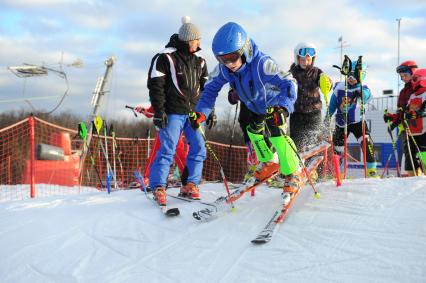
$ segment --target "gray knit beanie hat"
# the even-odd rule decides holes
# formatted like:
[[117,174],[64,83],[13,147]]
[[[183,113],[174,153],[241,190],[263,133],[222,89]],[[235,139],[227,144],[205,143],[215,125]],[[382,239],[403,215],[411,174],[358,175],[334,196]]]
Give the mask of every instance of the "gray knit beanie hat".
[[188,42],[189,41],[199,39],[201,38],[201,35],[198,29],[194,24],[190,23],[190,18],[189,16],[186,16],[182,17],[182,25],[179,30],[178,38],[182,41]]

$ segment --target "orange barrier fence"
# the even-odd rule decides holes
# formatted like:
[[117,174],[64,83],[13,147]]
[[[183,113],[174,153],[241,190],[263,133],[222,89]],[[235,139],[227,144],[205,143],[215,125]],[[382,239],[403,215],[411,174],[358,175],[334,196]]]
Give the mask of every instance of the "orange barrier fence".
[[[108,161],[115,174],[116,183],[111,179],[111,189],[127,189],[134,181],[134,170],[142,171],[148,158],[148,149],[152,147],[153,139],[116,138],[115,143],[112,137],[94,134],[91,140],[89,150],[84,162],[79,161],[84,143],[77,135],[76,130],[61,127],[34,117],[30,117],[15,124],[0,130],[0,201],[13,200],[39,196],[58,195],[105,190],[107,175],[107,162],[104,151],[108,153]],[[242,181],[247,169],[247,148],[243,146],[233,146],[213,142],[209,142],[220,161],[229,182],[239,183]],[[221,181],[219,166],[209,152],[203,168],[203,181]]]

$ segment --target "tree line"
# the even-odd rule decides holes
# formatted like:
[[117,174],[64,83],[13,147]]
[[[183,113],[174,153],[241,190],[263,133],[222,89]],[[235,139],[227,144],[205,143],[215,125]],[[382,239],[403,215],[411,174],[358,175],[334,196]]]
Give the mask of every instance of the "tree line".
[[[36,117],[46,121],[63,127],[77,130],[78,123],[86,120],[80,115],[74,113],[69,110],[49,115],[39,112],[33,112],[25,110],[19,110],[17,111],[8,111],[0,114],[0,129],[4,128],[20,121],[28,117],[32,114]],[[235,108],[229,107],[225,112],[222,119],[219,119],[216,125],[211,129],[206,128],[206,136],[208,140],[225,144],[244,145],[242,133],[238,121],[238,116],[235,120]],[[106,121],[108,125],[113,125],[113,127],[117,137],[136,138],[136,137],[140,138],[155,137],[155,129],[151,121],[137,119],[127,120],[122,118],[120,119],[111,119]]]

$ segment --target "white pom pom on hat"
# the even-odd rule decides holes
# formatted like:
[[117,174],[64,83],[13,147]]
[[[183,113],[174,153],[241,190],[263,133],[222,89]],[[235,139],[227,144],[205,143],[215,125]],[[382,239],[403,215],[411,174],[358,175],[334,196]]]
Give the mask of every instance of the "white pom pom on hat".
[[190,19],[191,20],[189,16],[183,16],[181,19],[182,24],[190,23]]

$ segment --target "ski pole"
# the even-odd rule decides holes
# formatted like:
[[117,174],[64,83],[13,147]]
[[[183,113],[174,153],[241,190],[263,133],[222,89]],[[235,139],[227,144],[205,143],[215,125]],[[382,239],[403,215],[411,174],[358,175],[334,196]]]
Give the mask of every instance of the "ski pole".
[[238,109],[239,103],[237,102],[235,109],[235,111],[233,123],[230,139],[230,143],[228,149],[228,154],[227,167],[230,168],[231,168],[231,152],[234,138],[235,128],[236,121]]
[[[396,143],[393,136],[390,122],[388,119],[387,124],[389,131],[388,131],[391,138],[391,141],[394,154],[396,163],[397,174],[399,178],[401,175],[400,173],[399,158],[396,147]],[[385,111],[385,114],[387,114],[387,108]],[[397,142],[399,138],[399,134],[397,140]]]
[[[86,136],[87,138],[87,130],[86,126],[84,122],[82,122],[78,124],[78,134],[83,141],[84,144],[87,148],[88,153],[90,158],[91,164],[95,169],[100,185],[101,189],[103,186],[103,182],[97,167],[95,165],[95,161],[89,146],[87,143]],[[80,180],[82,180],[82,176],[83,175],[79,176]],[[84,161],[83,159],[82,166],[84,165]],[[83,170],[79,171],[82,172],[82,171]]]
[[[220,173],[226,189],[231,206],[231,210],[233,211],[237,210],[236,209],[232,200],[231,199],[230,192],[224,171],[219,159],[218,158],[214,151],[211,147],[207,142],[207,140],[204,131],[200,125],[198,128],[199,131],[205,143],[205,145],[208,150],[212,155],[216,161],[219,166],[220,170]],[[190,112],[188,115],[190,119],[196,119],[196,113],[194,112]]]
[[135,110],[135,107],[134,107],[127,105],[126,104],[125,108],[130,109],[131,109],[135,117],[137,117],[138,116]]
[[297,151],[294,147],[290,139],[289,141],[287,135],[284,135],[285,138],[295,154],[296,154],[302,166],[302,168],[314,192],[314,197],[318,199],[320,198],[320,194],[316,189],[311,179],[310,174],[308,174],[308,172],[304,163],[301,157]]
[[[411,137],[413,143],[418,153],[419,157],[419,161],[420,165],[422,168],[423,173],[426,172],[425,169],[425,165],[421,157],[421,152],[419,147],[413,135],[406,119],[404,117],[404,122],[406,126],[406,131],[407,135]],[[413,163],[413,172],[414,170],[416,177],[417,175],[417,174]],[[410,151],[410,149],[410,144],[407,136],[408,147]],[[411,156],[411,152],[410,152],[410,156]]]
[[362,56],[359,56],[356,65],[356,70],[360,85],[361,99],[361,119],[362,133],[363,149],[363,153],[364,173],[366,179],[367,177],[367,170],[366,157],[367,153],[366,152],[367,148],[366,141],[366,128],[365,121],[364,96],[363,92],[362,75]]
[[345,56],[341,67],[334,65],[332,66],[340,70],[340,72],[344,77],[344,85],[345,83],[344,90],[345,95],[344,98],[344,106],[343,108],[345,112],[345,116],[344,121],[345,119],[344,136],[344,169],[343,176],[345,180],[347,173],[347,133],[348,109],[349,108],[348,101],[348,75],[352,68],[352,63],[350,59],[346,54]]
[[[109,162],[107,152],[106,152],[101,140],[100,134],[99,134],[103,124],[103,121],[101,117],[97,115],[93,121],[92,122],[96,131],[97,136],[98,140],[98,144],[100,145],[102,153],[103,153],[105,160],[106,158],[107,172],[107,178],[110,172],[112,171],[111,166]],[[116,182],[116,180],[114,177],[114,181]],[[93,132],[92,130],[92,134],[93,136]]]

